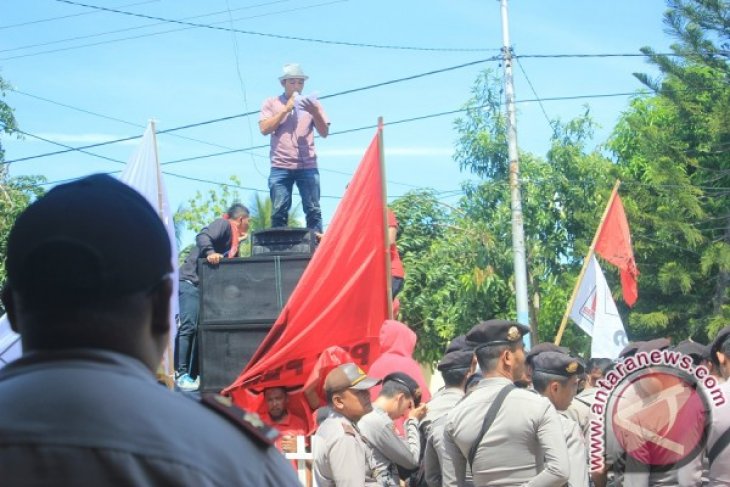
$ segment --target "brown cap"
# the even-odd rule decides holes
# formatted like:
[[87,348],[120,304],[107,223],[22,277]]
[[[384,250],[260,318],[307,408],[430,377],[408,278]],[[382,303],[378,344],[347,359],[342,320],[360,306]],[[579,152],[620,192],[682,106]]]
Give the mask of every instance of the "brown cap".
[[327,392],[331,392],[340,391],[346,389],[350,389],[363,390],[368,389],[380,383],[380,380],[367,376],[363,370],[353,363],[346,363],[340,365],[329,372],[325,380],[324,389]]

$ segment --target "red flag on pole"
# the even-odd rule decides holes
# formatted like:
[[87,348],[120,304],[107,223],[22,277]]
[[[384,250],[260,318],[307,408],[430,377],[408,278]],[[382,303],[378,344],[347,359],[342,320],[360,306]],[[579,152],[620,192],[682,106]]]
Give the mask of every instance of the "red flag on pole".
[[619,196],[616,192],[606,216],[595,245],[595,252],[606,260],[620,269],[620,273],[624,300],[629,306],[633,306],[638,296],[637,278],[639,274],[634,258],[629,227],[624,208]]
[[386,286],[390,278],[386,273],[389,254],[385,239],[385,207],[377,132],[353,177],[318,248],[277,320],[247,366],[234,383],[224,390],[239,405],[245,407],[251,402],[248,390],[260,391],[268,387],[283,386],[291,389],[303,386],[314,367],[318,357],[327,347],[338,346],[346,350],[359,365],[366,369],[379,354],[379,329],[389,313],[389,297]]

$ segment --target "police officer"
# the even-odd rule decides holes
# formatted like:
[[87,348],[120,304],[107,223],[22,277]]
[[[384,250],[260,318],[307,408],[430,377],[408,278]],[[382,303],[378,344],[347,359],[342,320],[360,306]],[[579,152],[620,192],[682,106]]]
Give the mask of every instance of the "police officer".
[[8,282],[1,296],[13,329],[21,333],[24,355],[0,371],[0,473],[4,485],[284,485],[297,486],[297,478],[283,456],[271,446],[269,430],[219,396],[207,398],[202,402],[171,392],[157,383],[153,374],[160,362],[170,334],[171,248],[164,224],[145,198],[132,189],[108,175],[96,175],[56,187],[27,208],[16,221],[8,237],[6,263]]
[[355,363],[345,363],[330,371],[325,380],[324,389],[331,412],[329,417],[320,425],[313,439],[314,465],[314,475],[318,486],[359,487],[366,485],[366,476],[371,476],[371,460],[366,455],[366,449],[363,438],[357,426],[357,420],[372,410],[369,389],[381,381],[368,377]]
[[587,451],[583,434],[578,424],[565,413],[576,394],[579,377],[584,371],[584,367],[579,361],[565,353],[549,351],[535,356],[533,361],[532,380],[533,388],[541,395],[548,398],[553,405],[559,412],[569,456],[570,466],[569,487],[586,487],[589,482]]
[[424,481],[428,486],[440,486],[442,482],[441,466],[445,458],[445,449],[443,433],[447,414],[464,397],[466,383],[473,366],[472,360],[474,355],[472,349],[467,349],[446,353],[436,368],[441,372],[445,387],[436,393],[429,402],[429,410],[421,425],[422,435],[426,436],[426,442],[422,465]]
[[475,353],[485,379],[448,414],[444,436],[447,455],[451,458],[443,466],[445,481],[448,468],[452,468],[456,482],[444,481],[444,485],[464,485],[467,468],[471,470],[475,487],[490,485],[496,482],[503,486],[562,486],[568,481],[569,461],[559,415],[550,402],[528,390],[514,388],[513,381],[525,377],[525,353],[521,339],[530,329],[518,323],[504,320],[490,320],[474,326],[465,337],[476,344]]
[[[420,396],[418,383],[410,376],[401,372],[394,372],[384,377],[381,390],[372,405],[373,409],[359,420],[358,425],[365,439],[369,457],[373,458],[372,471],[367,477],[367,482],[373,482],[380,486],[395,487],[400,486],[398,467],[408,470],[414,470],[419,466],[421,444],[419,429],[419,423],[427,411],[425,404],[419,404]],[[405,441],[396,434],[394,421],[399,419],[407,414],[407,418],[404,423]]]

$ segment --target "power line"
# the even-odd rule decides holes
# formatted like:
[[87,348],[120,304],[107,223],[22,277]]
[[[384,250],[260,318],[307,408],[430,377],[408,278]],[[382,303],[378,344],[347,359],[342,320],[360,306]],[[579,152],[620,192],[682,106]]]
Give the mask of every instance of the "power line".
[[493,49],[473,48],[455,48],[385,45],[332,40],[303,37],[261,32],[239,29],[226,28],[209,24],[194,23],[181,20],[171,19],[93,5],[77,2],[70,0],[54,0],[58,2],[124,15],[171,23],[193,27],[224,31],[230,31],[248,35],[279,39],[331,45],[338,45],[351,47],[415,51],[425,51],[432,52],[436,51],[445,52],[478,52],[493,51]]
[[[99,12],[90,12],[86,11],[88,12],[83,12],[48,18],[40,19],[13,24],[4,25],[0,26],[0,30],[7,29],[48,22],[82,16],[90,15]],[[119,5],[120,8],[142,5],[150,3],[154,3],[161,0],[147,0],[145,1],[129,4]]]
[[[0,60],[10,60],[78,49],[156,36],[193,29],[198,27],[184,27],[113,39],[48,50],[0,58]],[[143,29],[165,24],[167,22],[157,22],[149,24],[82,36],[72,37],[49,42],[15,47],[10,49],[0,50],[0,52],[7,52],[67,42],[77,40],[99,37],[112,34]],[[247,20],[314,8],[348,1],[350,0],[334,0],[300,7],[235,18],[234,21]],[[233,9],[238,10],[284,2],[292,0],[277,0],[271,2]],[[214,12],[212,13],[188,17],[184,19],[191,19],[217,15],[222,12]],[[225,23],[229,21],[219,21],[209,24],[214,25]]]
[[[427,72],[391,80],[343,91],[320,97],[320,99],[327,99],[373,89],[420,78],[480,64],[487,62],[499,60],[500,56],[495,56],[490,58],[474,61]],[[249,111],[244,113],[221,117],[201,122],[193,123],[164,130],[157,132],[159,134],[163,134],[225,121],[238,118],[254,115],[259,113],[259,111]],[[143,134],[77,147],[79,149],[85,149],[94,148],[141,138]],[[66,153],[74,149],[58,151],[15,159],[3,162],[3,164],[8,164]]]
[[516,59],[517,64],[522,72],[533,94],[538,101],[539,105],[544,116],[548,124],[552,129],[553,123],[548,115],[542,102],[526,72],[522,64],[519,59]]
[[[516,54],[512,57],[519,59],[549,59],[572,58],[604,58],[627,57],[648,57],[648,55],[641,53],[566,53],[564,54],[530,54],[522,55]],[[670,56],[681,57],[681,55],[674,53],[658,53],[659,56]]]

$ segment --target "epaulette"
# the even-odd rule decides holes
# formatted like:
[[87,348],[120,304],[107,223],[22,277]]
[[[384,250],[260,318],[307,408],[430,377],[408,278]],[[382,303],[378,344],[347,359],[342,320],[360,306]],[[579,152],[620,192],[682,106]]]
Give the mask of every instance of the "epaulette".
[[341,424],[345,434],[356,437],[357,436],[358,436],[357,432],[353,426],[347,422],[342,421]]
[[232,423],[239,429],[262,446],[267,447],[273,446],[275,441],[279,435],[278,430],[265,424],[261,419],[258,414],[246,411],[234,405],[231,399],[217,394],[211,394],[209,393],[200,395],[200,401],[204,406],[222,416]]

